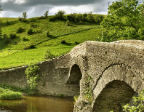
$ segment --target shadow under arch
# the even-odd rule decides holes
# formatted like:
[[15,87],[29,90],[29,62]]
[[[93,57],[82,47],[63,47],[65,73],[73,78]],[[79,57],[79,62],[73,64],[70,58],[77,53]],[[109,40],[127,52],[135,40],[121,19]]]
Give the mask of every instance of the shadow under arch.
[[135,93],[133,89],[126,83],[123,81],[115,80],[107,84],[100,94],[95,101],[93,108],[93,112],[109,112],[113,110],[115,112],[123,112],[122,110],[122,106],[126,104],[131,100]]
[[69,77],[67,83],[67,84],[71,84],[80,86],[80,81],[82,77],[82,74],[80,69],[78,65],[76,64],[74,64],[71,68]]

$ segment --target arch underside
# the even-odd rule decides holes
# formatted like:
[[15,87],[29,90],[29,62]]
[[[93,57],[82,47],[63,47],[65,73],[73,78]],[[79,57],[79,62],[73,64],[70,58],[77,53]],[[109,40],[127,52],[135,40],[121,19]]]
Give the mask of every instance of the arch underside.
[[133,89],[124,82],[115,80],[115,81],[112,82],[107,85],[103,90],[96,100],[95,104],[94,105],[94,111],[92,112],[109,112],[113,110],[115,112],[122,112],[122,106],[128,103],[131,99],[135,92],[134,93]]
[[80,85],[80,81],[82,77],[82,74],[80,69],[78,65],[74,64],[76,65],[73,65],[71,69],[69,78],[67,82],[69,84],[79,85],[78,86]]
[[94,96],[93,107],[93,112],[108,112],[112,110],[114,110],[114,112],[122,112],[122,106],[130,101],[132,97],[135,94],[135,90],[137,93],[141,87],[142,84],[142,80],[135,75],[132,71],[133,70],[128,69],[126,66],[122,65],[115,65],[110,67],[106,70],[105,70],[100,79],[98,80],[97,85],[96,85],[94,90],[93,91]]

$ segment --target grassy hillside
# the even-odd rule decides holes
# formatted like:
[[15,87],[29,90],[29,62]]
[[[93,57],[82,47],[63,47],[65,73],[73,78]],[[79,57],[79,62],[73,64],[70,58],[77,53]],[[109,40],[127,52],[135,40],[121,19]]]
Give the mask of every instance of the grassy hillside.
[[78,44],[88,40],[98,40],[98,39],[101,35],[101,30],[99,25],[89,24],[73,24],[69,25],[64,21],[57,21],[51,22],[47,17],[46,19],[42,18],[33,18],[29,19],[25,22],[20,21],[16,18],[1,18],[3,29],[2,28],[3,34],[5,39],[1,39],[0,42],[0,69],[5,69],[7,68],[19,66],[26,65],[34,63],[37,63],[45,60],[45,55],[48,50],[55,56],[59,56],[68,52],[75,46]]

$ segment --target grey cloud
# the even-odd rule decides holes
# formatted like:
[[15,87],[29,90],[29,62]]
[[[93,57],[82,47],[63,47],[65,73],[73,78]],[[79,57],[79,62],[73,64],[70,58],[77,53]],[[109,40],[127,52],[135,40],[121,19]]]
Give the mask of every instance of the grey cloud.
[[57,5],[80,5],[87,4],[91,4],[95,2],[100,2],[104,0],[28,0],[30,1],[27,0],[26,6],[27,5],[31,5],[29,6],[33,5],[42,4]]
[[96,12],[102,12],[107,11],[107,0],[26,0],[26,3],[22,4],[15,4],[15,3],[11,1],[3,3],[0,2],[0,3],[2,6],[3,10],[4,10],[10,13],[11,11],[13,15],[15,11],[17,13],[16,15],[20,14],[21,12],[26,11],[31,15],[31,17],[35,16],[39,16],[41,15],[43,11],[54,8],[55,7],[69,6],[78,7],[82,5],[91,5],[88,7],[93,7],[94,10],[91,11]]
[[74,5],[72,6],[87,4],[93,4],[95,2],[100,3],[98,2],[105,1],[107,0],[26,0],[26,3],[22,4],[15,4],[15,3],[11,1],[12,2],[8,1],[10,2],[1,3],[2,7],[6,10],[15,10],[19,11],[25,9],[23,8],[33,7],[31,6],[41,5],[45,4],[57,6],[56,5],[58,6],[63,5]]

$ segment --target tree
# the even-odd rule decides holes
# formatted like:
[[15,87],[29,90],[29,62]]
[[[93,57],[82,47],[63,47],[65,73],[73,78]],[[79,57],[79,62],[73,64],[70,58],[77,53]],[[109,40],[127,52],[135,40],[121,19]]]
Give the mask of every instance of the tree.
[[112,41],[122,39],[141,39],[138,34],[139,29],[141,29],[144,25],[144,4],[139,5],[138,2],[138,0],[124,0],[115,2],[109,7],[108,11],[108,15],[103,21],[101,24],[103,28],[104,28],[107,33],[106,34],[103,38],[102,40],[105,41]]
[[65,20],[64,13],[65,15],[65,12],[61,10],[59,11],[58,11],[56,15],[55,15],[58,20]]
[[48,17],[49,11],[47,11],[44,13],[44,17],[47,18]]
[[27,14],[28,13],[24,12],[23,12],[22,16],[23,14],[23,19],[26,19],[27,18]]

